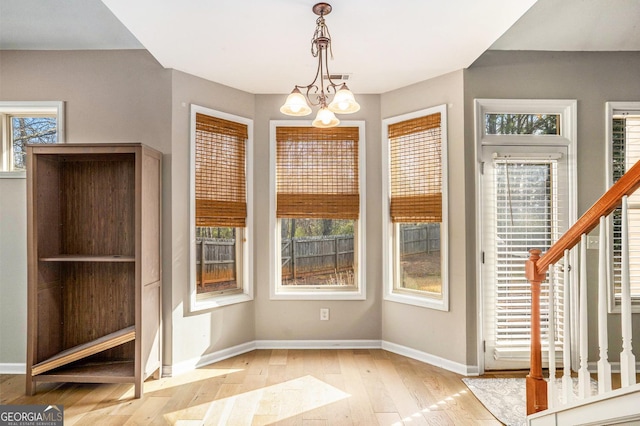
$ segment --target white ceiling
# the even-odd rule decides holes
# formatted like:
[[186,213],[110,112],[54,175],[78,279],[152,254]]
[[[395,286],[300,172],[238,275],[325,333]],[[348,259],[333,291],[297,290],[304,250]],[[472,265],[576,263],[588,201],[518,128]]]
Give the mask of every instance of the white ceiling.
[[[315,0],[272,0],[268,2],[251,0],[52,0],[0,0],[0,49],[146,49],[163,65],[252,93],[287,93],[297,84],[309,84],[313,78],[317,63],[310,53],[310,42],[315,26],[316,15],[311,10]],[[325,18],[333,40],[334,60],[328,65],[332,73],[350,73],[349,87],[356,93],[381,93],[467,67],[487,49],[528,50],[640,50],[640,0],[482,0],[399,0],[388,2],[377,0],[332,0],[333,12]]]

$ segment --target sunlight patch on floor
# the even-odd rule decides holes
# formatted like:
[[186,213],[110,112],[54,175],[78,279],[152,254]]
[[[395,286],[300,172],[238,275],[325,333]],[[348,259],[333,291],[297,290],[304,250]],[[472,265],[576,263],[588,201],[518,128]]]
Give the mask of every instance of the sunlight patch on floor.
[[[144,388],[145,394],[147,394],[164,390],[190,383],[228,375],[244,371],[244,369],[230,368],[198,368],[198,369],[180,374],[174,377],[166,377],[159,380],[149,380],[144,383]],[[131,391],[133,393],[133,387]]]
[[456,403],[454,398],[458,398],[462,395],[466,394],[468,392],[465,390],[460,390],[460,391],[450,396],[448,396],[426,408],[423,409],[419,412],[413,414],[402,419],[402,422],[395,422],[389,426],[403,426],[415,420],[413,418],[417,419],[421,422],[425,420],[421,413],[428,413],[432,411],[437,411],[446,410],[447,404]]
[[[198,406],[190,407],[163,415],[165,420],[171,424],[185,426],[197,424],[214,425],[255,425],[266,424],[286,419],[349,397],[350,395],[314,377],[308,375],[299,378],[217,400]],[[206,407],[206,413],[203,418],[188,418],[194,413],[203,412]],[[247,413],[254,413],[253,417],[247,415]]]

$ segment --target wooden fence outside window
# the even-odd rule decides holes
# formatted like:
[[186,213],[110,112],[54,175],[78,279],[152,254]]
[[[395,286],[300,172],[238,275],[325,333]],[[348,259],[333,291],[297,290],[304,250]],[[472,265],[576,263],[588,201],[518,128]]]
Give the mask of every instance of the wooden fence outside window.
[[[295,279],[316,275],[331,274],[336,272],[353,270],[354,256],[354,239],[352,235],[334,235],[317,237],[301,237],[290,239],[281,239],[282,279]],[[196,254],[197,282],[198,286],[202,286],[202,278],[204,275],[204,284],[219,283],[235,280],[235,245],[233,239],[199,238],[196,241]],[[421,224],[415,226],[403,227],[401,238],[401,255],[407,255],[428,252],[440,251],[440,239],[439,224]]]

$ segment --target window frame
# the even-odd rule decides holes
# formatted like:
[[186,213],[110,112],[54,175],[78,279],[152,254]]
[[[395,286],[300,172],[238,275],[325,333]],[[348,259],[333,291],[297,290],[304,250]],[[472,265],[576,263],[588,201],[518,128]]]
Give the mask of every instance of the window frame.
[[[389,301],[442,311],[449,311],[449,254],[448,173],[448,143],[447,120],[447,104],[440,105],[388,118],[382,120],[382,188],[383,198],[382,203],[383,225],[382,236],[387,240],[383,245],[383,299]],[[397,288],[397,283],[399,271],[399,237],[400,223],[392,223],[390,211],[391,184],[390,155],[389,125],[408,120],[430,115],[441,113],[442,198],[442,219],[440,231],[440,239],[442,294],[436,298],[432,293],[415,290]]]
[[[538,145],[542,143],[552,145],[566,144],[576,139],[576,131],[575,126],[576,114],[575,101],[570,100],[522,99],[476,99],[474,104],[475,112],[475,136],[480,139],[475,142],[484,146],[491,145]],[[498,135],[487,134],[484,120],[485,114],[502,114],[506,112],[520,114],[536,114],[540,113],[560,115],[560,135],[553,135],[516,134]]]
[[40,115],[55,116],[58,143],[66,143],[65,137],[64,106],[64,101],[0,101],[0,147],[2,155],[0,157],[0,178],[26,178],[26,170],[11,170],[13,154],[13,144],[10,118],[14,116],[36,116]]
[[[608,190],[613,184],[613,120],[614,116],[622,112],[630,113],[640,116],[640,101],[626,101],[622,102],[614,101],[610,101],[605,103],[606,155],[606,186]],[[610,270],[608,274],[607,296],[609,313],[621,313],[621,297],[616,297],[615,287],[613,257],[611,256],[610,261]],[[631,313],[640,313],[640,296],[636,295],[631,295]],[[611,248],[613,245],[613,221],[611,217],[608,224]]]
[[348,289],[340,289],[334,286],[327,288],[320,288],[316,286],[299,286],[295,288],[281,286],[281,239],[280,220],[276,216],[277,197],[276,188],[276,127],[309,127],[313,125],[309,120],[270,120],[270,128],[269,207],[270,230],[269,235],[269,264],[270,300],[366,300],[365,257],[365,231],[366,227],[365,212],[366,175],[365,168],[366,149],[365,130],[365,122],[360,120],[348,121],[341,121],[341,126],[352,127],[359,127],[358,153],[360,210],[359,216],[354,225],[354,267],[356,286]]
[[[189,238],[190,243],[189,252],[189,279],[190,311],[196,311],[206,310],[254,300],[253,264],[253,134],[253,120],[191,103],[190,108],[190,115],[189,194]],[[197,295],[196,244],[196,227],[195,216],[196,212],[195,189],[196,114],[198,113],[247,125],[248,136],[245,149],[247,213],[246,224],[245,228],[236,227],[236,280],[239,281],[238,288],[229,290]]]

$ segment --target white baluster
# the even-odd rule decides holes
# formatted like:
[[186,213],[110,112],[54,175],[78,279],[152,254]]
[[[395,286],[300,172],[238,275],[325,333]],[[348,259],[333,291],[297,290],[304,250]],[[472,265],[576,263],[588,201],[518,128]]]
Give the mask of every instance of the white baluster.
[[590,385],[590,377],[588,369],[588,316],[587,312],[588,308],[587,289],[587,237],[585,233],[581,236],[580,251],[580,267],[579,282],[580,286],[579,301],[579,313],[580,317],[579,322],[579,334],[580,340],[579,344],[580,350],[580,367],[578,372],[579,382],[579,398],[583,399],[590,396],[591,392]]
[[555,265],[550,265],[549,270],[548,287],[549,285],[548,296],[548,329],[547,333],[548,343],[548,361],[549,379],[547,383],[548,389],[547,388],[548,399],[547,397],[548,408],[554,408],[557,404],[556,388],[555,384],[556,378],[555,342],[555,300],[554,296],[555,288]]
[[563,397],[563,404],[570,404],[575,398],[573,390],[573,381],[571,377],[571,334],[570,301],[570,290],[571,286],[569,256],[569,250],[565,250],[564,255],[564,279],[563,310],[564,319],[563,324],[563,366],[564,368],[562,381]]
[[621,305],[622,349],[620,356],[621,380],[622,387],[630,386],[636,383],[635,366],[635,357],[632,351],[632,326],[630,284],[629,250],[628,231],[628,214],[627,195],[622,198],[622,274],[621,286],[622,288]]
[[606,222],[604,217],[600,217],[599,250],[598,310],[598,331],[599,359],[597,363],[598,379],[598,393],[601,394],[611,391],[611,367],[608,358],[607,301],[607,253],[606,249],[607,241]]

